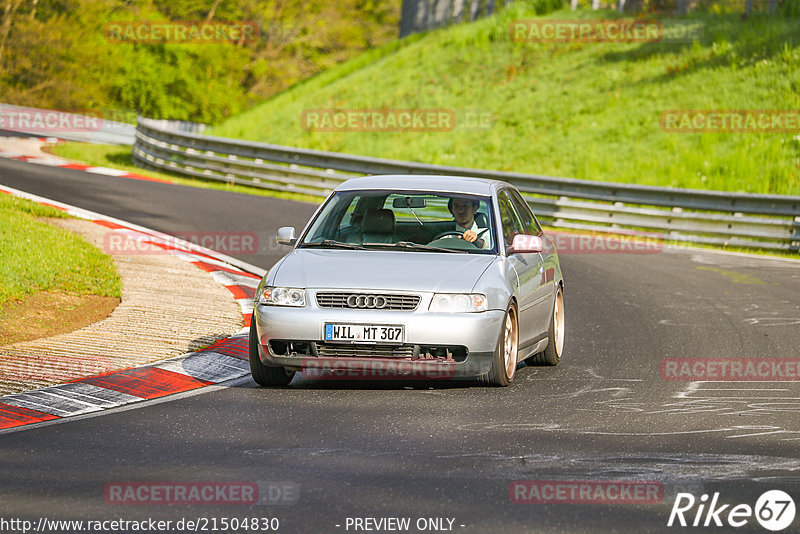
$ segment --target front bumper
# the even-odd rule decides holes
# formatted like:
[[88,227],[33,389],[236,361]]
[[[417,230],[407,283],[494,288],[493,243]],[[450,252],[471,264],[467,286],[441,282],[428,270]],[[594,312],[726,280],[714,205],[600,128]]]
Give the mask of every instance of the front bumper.
[[[259,356],[264,365],[281,366],[313,374],[330,374],[343,378],[362,376],[379,378],[384,377],[436,378],[477,377],[489,372],[505,314],[500,310],[472,313],[434,313],[427,311],[430,299],[423,297],[416,311],[361,310],[357,309],[319,308],[313,298],[307,298],[307,306],[302,308],[256,305],[254,319],[260,345]],[[348,354],[333,357],[319,356],[330,352],[318,351],[317,347],[334,345],[323,342],[325,322],[363,324],[403,325],[405,334],[402,347],[415,352],[413,357],[380,357],[380,351],[364,349],[365,345],[351,344],[335,344],[345,349],[337,352]],[[277,354],[270,342],[276,340],[306,342],[315,346],[303,354]],[[445,357],[419,359],[419,352],[432,347],[461,347],[467,350]]]

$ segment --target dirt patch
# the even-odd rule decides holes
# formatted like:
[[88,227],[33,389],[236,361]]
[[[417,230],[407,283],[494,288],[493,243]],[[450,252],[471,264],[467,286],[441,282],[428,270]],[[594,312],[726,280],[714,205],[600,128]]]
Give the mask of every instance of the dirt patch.
[[32,340],[73,331],[108,317],[120,302],[120,298],[91,295],[79,296],[53,292],[43,292],[34,294],[20,302],[12,303],[0,308],[0,346],[19,342]]

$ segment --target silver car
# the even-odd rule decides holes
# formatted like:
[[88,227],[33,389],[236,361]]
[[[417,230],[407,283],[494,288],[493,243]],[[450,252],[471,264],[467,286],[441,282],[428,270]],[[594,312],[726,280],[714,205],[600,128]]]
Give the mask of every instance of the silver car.
[[334,189],[297,238],[293,227],[279,228],[277,242],[294,247],[263,278],[256,291],[249,343],[250,366],[254,380],[261,385],[288,385],[297,371],[315,378],[420,379],[478,378],[483,383],[506,386],[512,382],[519,361],[556,366],[562,355],[564,340],[563,278],[553,241],[544,232],[519,192],[509,183],[464,177],[387,175],[350,179]]

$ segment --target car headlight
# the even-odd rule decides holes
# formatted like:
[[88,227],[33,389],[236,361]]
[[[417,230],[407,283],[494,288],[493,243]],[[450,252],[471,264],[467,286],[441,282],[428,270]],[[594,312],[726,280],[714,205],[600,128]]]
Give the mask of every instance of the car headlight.
[[434,312],[460,313],[469,312],[481,312],[487,310],[487,301],[485,295],[481,294],[453,294],[435,293],[429,307],[429,311]]
[[263,290],[259,296],[258,303],[264,305],[303,307],[306,305],[305,298],[305,290],[300,288],[271,287],[267,285]]

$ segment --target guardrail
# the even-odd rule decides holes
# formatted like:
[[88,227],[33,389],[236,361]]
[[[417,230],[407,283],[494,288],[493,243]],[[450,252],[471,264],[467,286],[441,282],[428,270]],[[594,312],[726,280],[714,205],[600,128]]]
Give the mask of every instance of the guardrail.
[[542,223],[553,227],[620,234],[634,233],[656,238],[683,242],[791,251],[800,251],[800,196],[768,195],[682,189],[604,182],[416,163],[213,137],[172,129],[163,122],[140,118],[133,150],[134,160],[142,166],[199,178],[247,185],[270,190],[301,193],[323,198],[341,182],[355,175],[374,174],[457,175],[501,180],[514,184],[523,194]]

